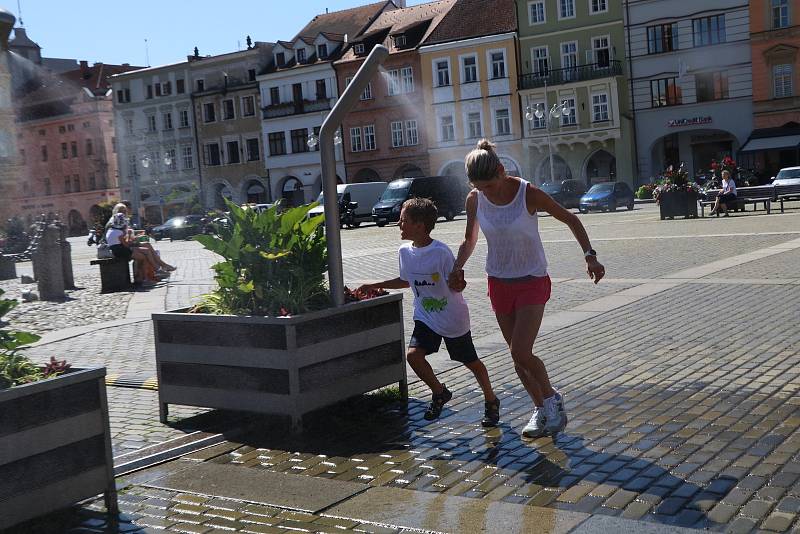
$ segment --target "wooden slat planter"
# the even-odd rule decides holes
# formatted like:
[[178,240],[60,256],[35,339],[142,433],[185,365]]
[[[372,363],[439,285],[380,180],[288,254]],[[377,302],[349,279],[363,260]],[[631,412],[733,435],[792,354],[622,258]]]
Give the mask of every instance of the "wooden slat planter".
[[79,501],[105,492],[105,503],[109,513],[117,515],[118,510],[114,476],[105,382],[106,368],[77,369],[58,377],[0,391],[0,530],[22,522],[69,506]]
[[289,317],[250,317],[170,312],[153,314],[161,421],[166,422],[169,404],[176,404],[291,416],[293,431],[302,431],[302,415],[322,407],[394,383],[399,383],[403,396],[407,398],[407,383],[402,316],[402,294],[392,294],[306,314]]

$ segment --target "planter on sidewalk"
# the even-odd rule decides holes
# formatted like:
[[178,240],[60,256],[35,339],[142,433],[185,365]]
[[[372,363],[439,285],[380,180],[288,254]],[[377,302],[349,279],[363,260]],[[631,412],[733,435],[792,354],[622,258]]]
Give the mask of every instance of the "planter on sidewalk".
[[41,515],[65,508],[79,501],[104,492],[106,506],[111,515],[118,512],[114,476],[105,382],[106,368],[90,369],[73,369],[57,377],[0,390],[0,530]]
[[166,422],[169,403],[291,416],[293,430],[301,432],[303,415],[336,402],[398,382],[403,396],[408,396],[404,346],[402,294],[393,294],[288,317],[243,316],[172,312],[153,314],[161,421]]
[[679,190],[681,191],[666,191],[660,194],[659,201],[660,217],[663,221],[666,217],[671,219],[677,216],[681,216],[687,218],[697,218],[698,214],[698,193],[694,191]]

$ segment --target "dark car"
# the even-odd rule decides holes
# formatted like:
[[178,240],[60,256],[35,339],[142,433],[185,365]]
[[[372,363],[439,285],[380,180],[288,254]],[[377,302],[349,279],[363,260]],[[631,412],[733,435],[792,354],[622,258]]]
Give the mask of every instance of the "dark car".
[[156,241],[167,238],[171,240],[180,239],[184,239],[202,233],[205,226],[204,216],[196,215],[188,215],[184,216],[173,217],[169,219],[163,224],[155,227],[151,229],[150,234]]
[[557,182],[545,182],[539,188],[550,196],[565,208],[578,208],[580,203],[580,198],[586,191],[584,184],[578,180],[565,180]]
[[591,210],[614,211],[620,206],[625,206],[629,210],[634,209],[634,194],[630,187],[624,182],[606,182],[593,185],[580,199],[579,209],[581,213],[587,213]]
[[389,222],[398,222],[403,202],[414,197],[430,198],[436,206],[439,214],[449,221],[453,219],[464,210],[465,199],[468,192],[464,180],[451,176],[434,176],[430,177],[405,178],[396,180],[389,183],[379,201],[372,207],[372,219],[378,226],[382,226]]

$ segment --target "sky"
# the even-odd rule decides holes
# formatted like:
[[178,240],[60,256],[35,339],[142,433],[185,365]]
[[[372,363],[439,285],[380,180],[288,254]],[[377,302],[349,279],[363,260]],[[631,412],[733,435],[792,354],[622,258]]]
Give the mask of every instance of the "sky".
[[[201,55],[213,55],[244,49],[247,34],[255,41],[289,40],[316,14],[350,8],[369,3],[373,0],[157,0],[136,0],[132,2],[110,2],[106,0],[4,0],[0,5],[19,18],[18,1],[27,35],[40,46],[44,57],[68,58],[113,64],[127,63],[145,67],[147,56],[151,66],[184,61],[197,45]],[[421,4],[424,0],[408,0],[407,5]]]

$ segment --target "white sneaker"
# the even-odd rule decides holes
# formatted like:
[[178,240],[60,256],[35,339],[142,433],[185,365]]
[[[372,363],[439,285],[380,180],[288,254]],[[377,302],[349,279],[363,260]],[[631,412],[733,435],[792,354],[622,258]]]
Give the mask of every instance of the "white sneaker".
[[529,438],[538,438],[546,435],[546,422],[545,411],[543,408],[535,407],[533,414],[527,424],[523,429],[523,436]]
[[554,396],[553,397],[546,399],[544,408],[546,420],[545,429],[547,434],[554,437],[566,427],[566,420],[567,418],[565,410],[562,409],[563,401],[559,402],[558,397]]
[[556,391],[555,396],[558,412],[561,418],[561,426],[559,431],[563,431],[566,427],[568,422],[568,416],[565,408],[564,397],[560,392]]

